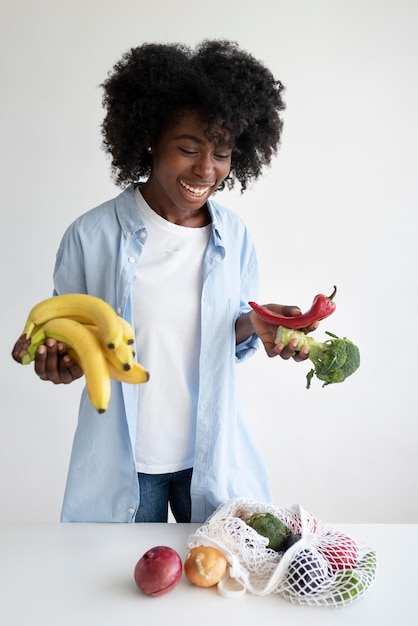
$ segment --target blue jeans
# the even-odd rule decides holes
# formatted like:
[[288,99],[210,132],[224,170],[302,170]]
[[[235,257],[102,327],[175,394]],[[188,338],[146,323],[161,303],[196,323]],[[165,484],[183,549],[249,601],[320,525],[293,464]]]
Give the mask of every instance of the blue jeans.
[[140,489],[140,504],[136,515],[135,522],[167,522],[168,518],[168,506],[169,504],[176,522],[190,522],[191,516],[191,505],[190,488],[192,473],[192,468],[176,472],[163,474],[152,474],[138,473],[138,478]]

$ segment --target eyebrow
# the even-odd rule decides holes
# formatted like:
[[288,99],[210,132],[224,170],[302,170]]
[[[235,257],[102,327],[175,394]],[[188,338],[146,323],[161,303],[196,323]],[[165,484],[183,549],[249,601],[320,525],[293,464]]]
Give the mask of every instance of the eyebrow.
[[182,134],[175,137],[174,138],[175,140],[184,139],[188,139],[200,144],[202,144],[206,142],[202,139],[193,135],[189,134]]
[[[187,139],[195,142],[201,145],[202,145],[208,142],[208,140],[207,139],[203,139],[194,135],[185,133],[174,137],[174,140],[185,139]],[[216,143],[217,146],[222,147],[231,148],[232,150],[232,146],[230,142],[224,140],[220,140],[222,141]]]

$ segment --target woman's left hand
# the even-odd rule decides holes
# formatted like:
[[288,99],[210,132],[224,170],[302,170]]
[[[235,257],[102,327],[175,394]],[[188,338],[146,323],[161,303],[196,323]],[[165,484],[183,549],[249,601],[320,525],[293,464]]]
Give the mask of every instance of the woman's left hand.
[[[282,343],[275,344],[277,332],[277,326],[263,321],[254,311],[251,311],[250,318],[254,331],[263,343],[266,352],[269,357],[274,357],[279,356],[285,360],[292,358],[298,362],[306,360],[309,353],[309,347],[305,346],[299,351],[295,349],[298,343],[297,339],[291,341],[289,345],[285,347]],[[296,306],[273,304],[263,305],[280,315],[291,316],[297,316],[301,314],[301,310]],[[319,325],[317,323],[301,331],[305,332],[309,332],[315,329]]]

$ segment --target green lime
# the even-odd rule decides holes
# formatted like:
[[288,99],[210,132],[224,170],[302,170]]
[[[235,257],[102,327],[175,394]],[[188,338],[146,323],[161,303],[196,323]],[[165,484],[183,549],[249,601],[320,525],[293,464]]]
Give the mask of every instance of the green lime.
[[357,571],[353,570],[346,570],[338,572],[336,579],[337,590],[339,595],[342,599],[346,601],[351,599],[355,597],[364,589],[364,585],[361,576]]

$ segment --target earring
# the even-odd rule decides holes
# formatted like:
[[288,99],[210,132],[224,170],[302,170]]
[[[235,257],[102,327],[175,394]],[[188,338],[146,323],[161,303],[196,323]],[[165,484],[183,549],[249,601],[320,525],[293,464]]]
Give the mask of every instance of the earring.
[[152,153],[152,147],[150,146],[147,147],[147,152],[150,153]]

